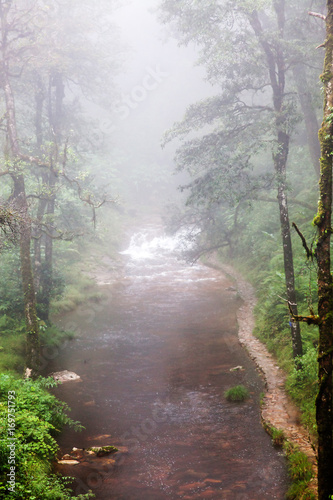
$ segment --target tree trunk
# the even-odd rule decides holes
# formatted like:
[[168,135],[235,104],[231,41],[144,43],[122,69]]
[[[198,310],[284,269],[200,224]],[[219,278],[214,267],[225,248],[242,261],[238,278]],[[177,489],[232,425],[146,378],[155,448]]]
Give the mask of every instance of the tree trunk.
[[21,215],[20,226],[20,256],[22,283],[24,298],[24,310],[27,335],[26,340],[26,367],[31,370],[31,376],[36,377],[39,373],[40,351],[39,328],[36,307],[36,300],[31,259],[31,225],[28,212],[28,207],[26,199],[24,179],[22,174],[17,176],[12,176],[14,184],[14,201]]
[[[43,237],[42,232],[40,227],[42,223],[47,205],[47,199],[42,198],[38,202],[38,206],[36,220],[36,228],[34,236],[34,279],[35,289],[38,295],[41,281],[42,269],[42,257],[41,246]],[[42,175],[43,185],[44,183],[44,178],[48,176]]]
[[47,205],[46,215],[48,216],[48,228],[47,230],[49,234],[45,234],[45,251],[43,271],[41,276],[42,304],[42,318],[45,322],[49,320],[50,303],[53,286],[53,234],[54,230],[53,223],[54,225],[53,219],[55,208],[55,190],[56,178],[53,172],[50,172],[48,178],[48,184],[50,192],[50,198]]
[[318,348],[318,377],[319,387],[316,402],[316,415],[318,435],[318,500],[329,500],[333,494],[333,477],[332,406],[332,362],[333,340],[333,287],[331,267],[330,245],[332,229],[331,213],[332,209],[332,175],[333,141],[333,0],[327,0],[326,34],[324,71],[321,77],[324,84],[324,119],[319,134],[321,149],[320,170],[320,180],[319,184],[320,194],[318,213],[314,220],[318,233],[318,240],[316,250],[316,255],[318,266],[317,276],[318,284],[319,343]]
[[[44,321],[48,321],[51,295],[53,286],[53,238],[54,234],[53,218],[55,210],[55,204],[56,194],[55,190],[57,179],[55,174],[51,167],[47,181],[50,195],[47,207],[47,213],[49,221],[48,234],[45,234],[45,257],[41,282],[42,294],[42,303],[43,307],[42,312]],[[58,72],[50,76],[48,98],[48,114],[50,127],[54,142],[55,156],[53,159],[54,164],[58,161],[58,146],[61,140],[62,121],[63,111],[64,87],[62,75]]]
[[24,307],[26,328],[27,332],[26,353],[26,365],[31,371],[31,376],[36,376],[38,373],[40,350],[39,341],[39,329],[36,308],[36,301],[32,268],[31,255],[31,224],[26,196],[24,175],[20,172],[19,158],[19,147],[16,122],[14,97],[10,81],[10,75],[7,50],[8,36],[8,31],[7,16],[10,8],[10,4],[0,4],[1,31],[2,71],[2,78],[5,97],[7,133],[7,143],[8,156],[12,164],[13,173],[11,175],[14,185],[13,200],[20,214],[20,251],[22,282],[24,298]]
[[[36,230],[34,236],[34,277],[35,289],[37,293],[38,305],[43,301],[43,295],[41,291],[42,274],[43,270],[41,245],[44,238],[43,239],[42,225],[48,202],[47,195],[45,192],[39,200],[38,204],[36,220]],[[35,124],[36,146],[37,153],[40,154],[43,142],[43,107],[46,96],[41,76],[38,72],[36,72],[35,81],[36,86],[35,91],[35,108],[36,112],[35,117]],[[48,185],[48,172],[46,171],[41,173],[42,188],[43,192]],[[43,310],[39,308],[39,315],[41,319],[45,320]]]
[[[294,277],[293,255],[287,199],[286,192],[286,168],[289,146],[289,136],[285,133],[279,130],[278,135],[278,141],[277,152],[273,157],[275,170],[277,174],[278,184],[278,199],[281,231],[283,251],[285,276],[287,299],[291,305],[294,315],[298,314],[296,302],[295,282]],[[293,357],[301,356],[303,353],[302,346],[302,342],[299,322],[290,321]]]
[[320,146],[318,138],[318,130],[319,126],[314,106],[311,92],[308,87],[305,69],[302,64],[299,64],[293,68],[293,74],[297,89],[299,99],[304,118],[306,130],[307,142],[312,163],[317,176],[319,176],[320,170],[320,165],[319,161],[320,155]]
[[[286,76],[285,59],[283,51],[283,43],[285,19],[285,0],[275,0],[274,7],[276,13],[279,36],[274,45],[268,43],[266,35],[263,30],[257,11],[253,11],[249,17],[250,23],[263,49],[267,62],[268,70],[273,97],[273,103],[275,114],[276,140],[276,150],[273,154],[273,158],[274,168],[276,173],[281,230],[283,250],[284,264],[287,299],[292,305],[293,313],[297,315],[296,293],[295,290],[293,256],[288,209],[286,190],[286,169],[289,151],[288,117],[284,108],[285,76]],[[299,323],[290,321],[290,326],[292,342],[293,357],[302,355],[302,342]]]

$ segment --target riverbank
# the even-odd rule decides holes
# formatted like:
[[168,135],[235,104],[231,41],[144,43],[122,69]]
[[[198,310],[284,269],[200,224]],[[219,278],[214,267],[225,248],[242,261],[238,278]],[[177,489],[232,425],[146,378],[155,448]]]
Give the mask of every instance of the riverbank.
[[240,342],[247,351],[261,373],[265,381],[266,393],[262,400],[261,411],[261,416],[264,427],[269,431],[273,428],[283,432],[284,438],[293,445],[297,446],[299,450],[307,456],[312,465],[314,476],[308,487],[317,497],[317,463],[313,445],[309,435],[306,430],[300,423],[298,409],[285,392],[285,386],[286,376],[276,362],[263,343],[253,336],[255,321],[253,312],[256,304],[255,291],[251,284],[245,281],[240,273],[230,266],[218,264],[214,260],[214,267],[218,267],[223,272],[234,279],[237,284],[238,292],[244,304],[238,309],[237,318],[239,329],[238,334]]

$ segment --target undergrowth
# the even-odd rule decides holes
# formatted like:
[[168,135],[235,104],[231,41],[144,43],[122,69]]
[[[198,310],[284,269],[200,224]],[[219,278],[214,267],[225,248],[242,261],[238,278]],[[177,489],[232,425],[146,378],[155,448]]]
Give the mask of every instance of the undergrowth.
[[[58,451],[58,447],[55,437],[65,425],[69,425],[80,431],[83,427],[67,415],[69,408],[65,403],[59,401],[47,391],[58,384],[53,379],[23,380],[7,374],[0,374],[0,414],[1,418],[0,431],[0,499],[5,498],[19,500],[69,500],[73,498],[69,488],[71,478],[60,478],[52,473],[51,461],[55,459]],[[82,500],[94,497],[90,494],[75,498]]]
[[291,479],[292,483],[287,492],[286,496],[287,500],[316,500],[316,495],[309,488],[309,484],[313,477],[313,471],[312,466],[307,456],[289,442],[287,440],[284,445],[284,449],[288,460],[288,472]]
[[[3,372],[14,374],[23,374],[25,363],[26,330],[24,319],[15,319],[3,314],[0,318],[0,373]],[[58,328],[54,325],[48,325],[44,322],[40,320],[40,338],[42,353],[44,349],[56,346],[60,346],[64,341],[72,339],[75,335],[71,332],[66,332]]]

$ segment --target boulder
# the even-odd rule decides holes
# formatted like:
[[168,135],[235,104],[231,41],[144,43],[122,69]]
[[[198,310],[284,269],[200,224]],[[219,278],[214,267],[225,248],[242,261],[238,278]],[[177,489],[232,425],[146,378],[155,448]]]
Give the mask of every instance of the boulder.
[[109,454],[114,453],[118,451],[118,448],[117,448],[113,446],[104,446],[100,447],[91,447],[86,449],[86,452],[90,454],[94,454],[98,457],[101,457]]
[[51,376],[57,381],[59,381],[63,383],[65,382],[72,381],[77,381],[81,380],[80,376],[75,373],[71,371],[65,370],[62,371],[53,373],[49,376]]

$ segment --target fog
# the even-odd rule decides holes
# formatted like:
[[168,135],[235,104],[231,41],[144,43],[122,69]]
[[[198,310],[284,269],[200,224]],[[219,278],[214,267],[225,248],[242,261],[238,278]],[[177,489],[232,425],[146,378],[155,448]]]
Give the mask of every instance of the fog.
[[169,145],[162,150],[161,144],[164,133],[172,127],[173,123],[182,119],[187,106],[211,93],[211,85],[204,81],[205,73],[203,69],[195,65],[197,55],[193,47],[179,47],[177,41],[171,36],[170,29],[158,21],[156,2],[135,0],[127,3],[115,11],[113,18],[120,31],[121,44],[124,48],[123,69],[116,78],[116,87],[119,92],[118,102],[111,116],[104,116],[103,127],[107,137],[109,155],[121,178],[120,197],[125,206],[133,204],[157,204],[159,209],[179,195],[177,188],[183,177],[175,174],[173,160],[176,145]]
[[[0,483],[10,476],[10,489],[19,500],[29,491],[32,498],[73,498],[54,475],[46,476],[57,457],[61,473],[77,478],[72,490],[88,499],[93,489],[97,499],[236,498],[312,498],[316,472],[310,474],[311,464],[318,463],[318,478],[332,499],[332,385],[327,375],[332,372],[332,296],[331,239],[333,131],[331,45],[322,41],[332,28],[333,5],[325,18],[325,2],[217,0],[196,1],[160,0],[0,0],[0,180],[0,378],[6,389],[0,392],[0,414],[16,416],[18,423],[0,429]],[[285,456],[272,446],[271,439],[290,453],[295,443],[309,458],[302,473],[289,466],[294,481],[288,494]],[[51,431],[70,421],[65,405],[52,402],[45,389],[50,388],[73,409],[71,427],[62,435],[59,453]],[[38,377],[71,373],[64,388]],[[8,438],[16,450],[17,476],[5,453]],[[284,382],[297,407],[293,409],[284,391]],[[256,369],[263,372],[268,397],[261,396],[264,384]],[[80,420],[84,429],[79,437],[74,431]]]

